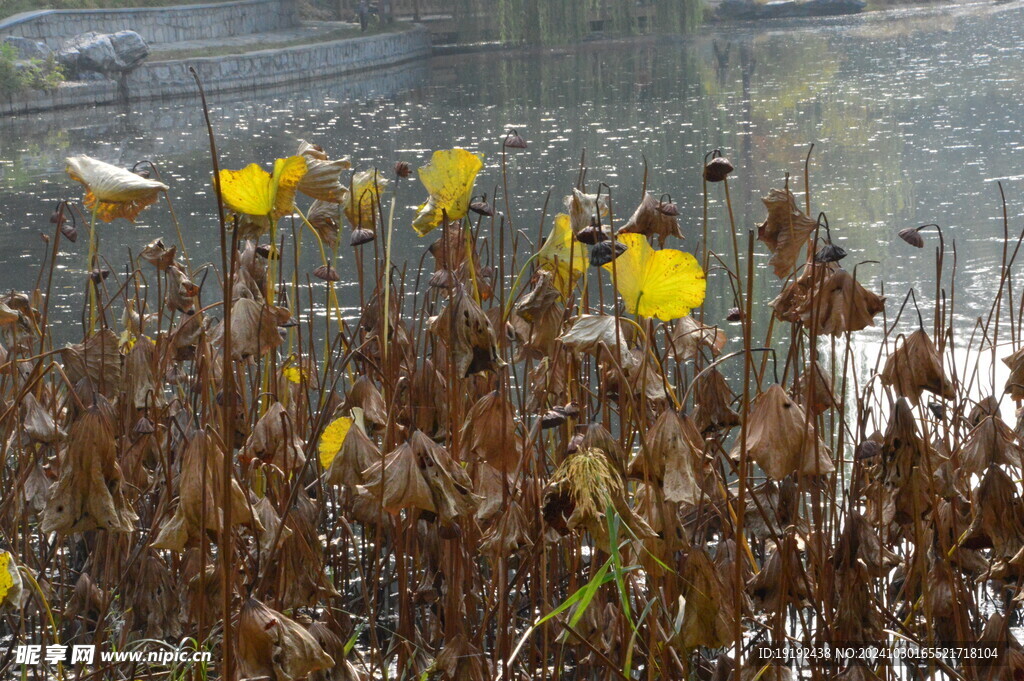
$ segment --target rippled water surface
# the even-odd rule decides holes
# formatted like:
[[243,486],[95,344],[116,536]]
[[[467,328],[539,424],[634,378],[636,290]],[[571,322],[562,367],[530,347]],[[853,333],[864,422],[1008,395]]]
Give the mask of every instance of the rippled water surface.
[[[610,185],[618,217],[627,217],[639,197],[646,157],[649,188],[679,201],[686,248],[696,248],[701,226],[700,161],[707,150],[720,146],[737,167],[730,185],[740,239],[765,213],[759,199],[791,173],[794,188],[802,190],[802,162],[810,143],[816,143],[811,168],[813,211],[826,210],[836,239],[851,253],[846,263],[880,261],[859,268],[859,277],[897,297],[934,271],[932,250],[916,251],[894,238],[899,228],[936,221],[958,249],[957,313],[966,321],[986,312],[1002,249],[1002,227],[997,180],[1002,180],[1010,206],[1011,232],[1019,232],[1024,180],[1024,7],[1017,3],[900,10],[836,19],[712,27],[690,37],[623,40],[549,50],[496,52],[439,57],[387,71],[298,85],[269,93],[212,96],[213,115],[224,168],[291,154],[299,137],[320,143],[334,156],[350,155],[356,166],[390,169],[397,159],[420,165],[434,148],[463,146],[487,156],[477,189],[491,192],[500,181],[500,140],[506,127],[516,127],[530,143],[529,149],[509,155],[508,178],[513,225],[535,240],[548,192],[553,212],[575,182],[580,157],[585,149],[592,189],[600,180]],[[142,159],[154,159],[166,175],[194,262],[219,261],[208,151],[197,98],[113,108],[62,112],[0,120],[0,286],[24,290],[33,287],[45,247],[39,235],[53,230],[47,219],[58,198],[81,196],[63,172],[63,158],[83,152],[126,167]],[[137,224],[117,223],[100,227],[101,249],[114,269],[155,236],[174,239],[166,205],[146,210]],[[429,240],[416,238],[408,224],[425,193],[414,180],[400,188],[395,259],[415,267]],[[82,296],[77,295],[85,238],[65,247],[57,282],[63,319],[78,319]],[[710,245],[725,253],[731,245],[720,185],[713,193]],[[724,277],[713,278],[707,314],[720,319],[730,302]],[[780,285],[767,275],[758,278],[758,301],[771,299]],[[343,246],[342,276],[354,281],[351,248]],[[929,282],[922,287],[924,300],[935,294]]]

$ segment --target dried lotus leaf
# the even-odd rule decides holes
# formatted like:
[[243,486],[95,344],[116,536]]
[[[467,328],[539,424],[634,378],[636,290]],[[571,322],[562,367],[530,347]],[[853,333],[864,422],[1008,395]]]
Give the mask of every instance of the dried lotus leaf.
[[99,528],[114,532],[131,532],[138,518],[123,495],[121,470],[117,460],[117,447],[107,411],[103,406],[93,406],[85,411],[70,427],[68,448],[61,459],[60,477],[53,487],[41,520],[40,529],[43,533],[56,532],[71,534]]
[[643,235],[648,238],[658,237],[659,245],[663,246],[668,236],[682,237],[677,218],[671,215],[666,214],[659,209],[661,202],[652,193],[647,192],[632,216],[624,226],[619,229],[619,233],[634,233]]
[[237,651],[240,675],[244,678],[263,678],[275,681],[297,681],[316,671],[333,667],[336,661],[323,650],[314,637],[303,627],[292,619],[251,597],[243,606],[239,615]]
[[[793,473],[804,475],[827,475],[835,471],[828,449],[818,436],[812,419],[808,419],[803,409],[793,401],[778,384],[774,384],[756,397],[750,409],[746,445],[749,456],[773,479],[780,480]],[[736,444],[731,454],[734,461],[740,457],[740,443]]]
[[772,189],[762,200],[768,212],[766,220],[757,226],[759,240],[765,243],[772,255],[769,262],[778,278],[786,278],[795,268],[797,259],[806,246],[811,233],[817,228],[817,222],[809,218],[798,208],[793,194],[787,190]]
[[914,406],[918,405],[923,391],[928,391],[944,399],[952,399],[955,395],[954,386],[945,375],[941,356],[927,333],[921,328],[905,338],[903,343],[889,355],[880,376],[883,385],[892,387],[899,396],[907,398]]

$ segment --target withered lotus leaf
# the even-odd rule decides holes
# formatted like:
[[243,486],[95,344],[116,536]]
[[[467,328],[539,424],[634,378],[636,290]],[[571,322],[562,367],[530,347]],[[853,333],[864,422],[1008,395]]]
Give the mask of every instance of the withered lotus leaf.
[[[809,419],[802,408],[792,400],[778,384],[774,384],[753,400],[750,411],[746,445],[750,457],[773,479],[780,480],[793,473],[804,475],[827,475],[835,471],[829,450],[818,436],[813,419]],[[731,454],[733,459],[739,459],[741,446],[738,440]]]
[[254,426],[251,434],[243,449],[243,456],[249,459],[256,458],[268,464],[272,464],[283,471],[297,471],[305,465],[304,443],[297,433],[291,418],[281,402],[274,402]]
[[881,577],[898,564],[898,557],[883,544],[866,518],[859,511],[853,511],[848,517],[834,552],[834,559],[838,570],[853,568],[859,561],[871,576]]
[[307,216],[308,221],[324,244],[331,248],[337,248],[339,241],[340,224],[341,215],[339,203],[317,200],[311,204]]
[[88,622],[95,622],[101,613],[106,609],[105,605],[108,595],[103,592],[87,572],[82,572],[75,584],[72,594],[65,607],[64,617],[68,620],[74,620],[80,618]]
[[306,629],[292,619],[251,597],[243,606],[239,616],[237,649],[240,675],[244,678],[262,678],[274,681],[297,681],[316,671],[333,667],[336,662],[323,649]]
[[160,238],[148,243],[140,253],[140,258],[161,271],[165,270],[174,263],[176,252],[176,246],[166,247]]
[[805,303],[804,321],[807,326],[815,325],[818,333],[839,336],[847,332],[858,331],[873,325],[873,318],[884,309],[884,299],[866,289],[846,269],[835,269],[826,274],[815,292],[814,299]]
[[993,558],[1011,558],[1024,547],[1024,504],[1017,492],[1017,487],[1012,478],[1000,467],[994,465],[989,467],[973,495],[974,519],[968,531],[968,536],[981,535],[987,539],[993,550]]
[[639,358],[630,351],[629,337],[616,322],[616,318],[611,315],[597,315],[581,314],[573,322],[571,327],[557,338],[565,346],[576,352],[583,352],[599,358],[601,350],[612,355],[624,370],[639,367]]
[[809,306],[812,293],[816,288],[821,279],[838,267],[833,264],[826,264],[810,262],[794,278],[790,279],[778,296],[768,304],[773,308],[775,317],[782,321],[793,323],[802,322]]
[[368,681],[369,675],[355,666],[350,660],[346,659],[346,645],[344,640],[327,626],[321,622],[314,622],[308,628],[309,632],[321,647],[335,662],[334,666],[317,671],[310,677],[310,681]]
[[882,459],[880,472],[883,481],[893,487],[900,487],[910,479],[912,470],[925,461],[929,454],[927,444],[918,434],[916,422],[911,408],[906,399],[900,399],[896,403],[884,435],[881,450]]
[[478,400],[470,409],[466,415],[460,440],[462,445],[461,460],[470,461],[475,458],[486,462],[500,471],[509,472],[517,466],[523,455],[524,447],[523,439],[517,432],[516,427],[515,412],[508,399],[498,391],[492,391]]
[[720,353],[726,342],[726,335],[720,328],[713,326],[706,326],[694,319],[689,315],[676,319],[669,337],[671,350],[678,361],[695,360],[703,349],[709,350],[711,356],[715,357]]
[[319,508],[303,491],[296,495],[295,502],[284,518],[284,530],[278,542],[278,550],[270,553],[266,571],[269,593],[273,594],[275,604],[286,610],[302,607],[314,606],[321,596],[328,598],[339,596],[324,569],[324,550],[316,531]]
[[872,600],[871,586],[872,582],[871,577],[862,563],[857,563],[850,567],[836,572],[836,601],[838,605],[833,627],[833,634],[837,643],[852,645],[863,645],[868,642],[880,643],[884,638],[882,618]]
[[510,493],[514,491],[514,483],[509,476],[484,462],[469,468],[473,483],[473,491],[481,500],[476,512],[476,519],[481,525],[485,526],[493,520],[497,515],[505,510]]
[[959,470],[960,475],[981,474],[992,465],[1007,465],[1020,468],[1024,454],[1020,446],[1016,443],[1013,431],[998,415],[986,416],[965,438],[959,454],[960,465]]
[[658,237],[659,245],[663,246],[668,236],[682,237],[677,218],[666,214],[659,210],[660,200],[648,191],[628,222],[619,229],[619,233],[634,233],[641,234],[649,238]]
[[834,395],[832,381],[817,361],[812,361],[805,370],[794,382],[791,393],[796,401],[803,406],[810,405],[809,411],[815,415],[819,415],[831,408],[839,406]]
[[[376,464],[380,463],[382,456],[379,448],[367,435],[361,422],[363,418],[357,418],[348,429],[342,441],[340,448],[331,461],[325,473],[325,479],[328,484],[339,485],[347,487],[353,487],[366,483],[364,472]],[[355,407],[354,412],[360,410]]]
[[342,185],[340,176],[342,171],[351,168],[351,163],[348,158],[329,160],[326,154],[315,146],[301,139],[296,154],[305,158],[307,170],[298,183],[297,187],[298,191],[317,200],[338,204],[345,200],[348,189]]
[[443,523],[450,523],[459,517],[471,517],[475,511],[478,501],[472,491],[472,482],[465,470],[452,459],[446,450],[420,431],[416,431],[403,443],[387,456],[382,465],[380,461],[364,473],[367,483],[364,487],[371,497],[379,499],[383,508],[394,514],[404,508],[415,508],[437,514]]
[[359,376],[351,386],[340,409],[343,413],[350,412],[354,408],[361,409],[367,424],[373,428],[384,428],[387,420],[387,412],[383,397],[374,383],[367,376]]
[[623,351],[621,365],[609,360],[609,355],[613,355],[615,350],[611,348],[611,353],[602,356],[599,365],[601,372],[601,382],[606,395],[613,400],[621,401],[623,395],[632,395],[632,399],[639,399],[642,393],[655,408],[667,399],[666,384],[667,380],[658,365],[656,359],[644,353],[640,347]]
[[[240,298],[232,304],[231,350],[232,358],[237,361],[252,357],[259,357],[277,348],[283,342],[277,326],[287,322],[291,316],[287,308],[267,305],[248,298]],[[217,346],[223,347],[224,337],[224,323],[222,322],[213,332],[214,341]]]
[[145,636],[155,638],[169,638],[181,635],[181,609],[180,594],[172,574],[167,564],[154,551],[149,551],[140,559],[134,578],[129,581],[128,588],[126,615],[129,619],[129,629],[140,632]]
[[21,402],[22,418],[22,431],[30,441],[50,444],[60,441],[65,437],[64,431],[58,426],[53,417],[32,392],[26,392]]
[[694,547],[690,551],[681,574],[683,586],[682,595],[685,602],[680,633],[682,647],[687,650],[702,646],[717,648],[728,646],[734,640],[733,613],[731,608],[726,606],[729,600],[725,595],[725,589],[718,571],[702,547]]
[[459,633],[444,642],[430,669],[435,672],[437,677],[446,681],[486,681],[494,677],[487,666],[483,652],[470,641],[464,633]]
[[710,369],[695,379],[696,383],[694,387],[695,401],[694,421],[701,432],[737,426],[740,422],[739,416],[730,406],[734,396],[723,375],[716,369]]
[[69,345],[61,350],[65,371],[70,381],[76,384],[84,378],[91,384],[91,388],[106,397],[112,397],[121,384],[122,368],[118,337],[110,328],[105,328],[92,335],[83,343]]
[[565,207],[569,212],[571,231],[575,234],[592,225],[601,223],[603,219],[609,216],[610,207],[608,194],[587,194],[574,187],[572,195],[565,197],[563,202]]
[[811,593],[808,574],[804,570],[800,555],[795,529],[791,526],[786,531],[780,543],[775,543],[774,547],[761,570],[747,583],[747,590],[758,606],[769,612],[777,613],[790,604],[799,607],[806,605]]
[[551,283],[553,274],[545,270],[539,270],[536,276],[536,282],[530,292],[524,296],[514,308],[515,313],[508,318],[510,325],[521,342],[521,358],[528,357],[539,360],[554,353],[554,342],[561,330],[564,308],[559,291]]
[[673,409],[665,409],[646,432],[645,445],[634,457],[629,467],[629,476],[641,478],[647,477],[662,484],[666,501],[696,505],[701,499],[701,490],[696,481],[697,471],[701,469],[703,440],[690,418],[679,416]]
[[171,264],[166,270],[168,278],[167,292],[165,296],[165,302],[171,310],[192,314],[195,307],[195,298],[199,293],[199,288],[179,266]]
[[945,399],[952,399],[955,395],[954,387],[945,374],[941,356],[927,333],[921,328],[909,335],[900,346],[888,356],[880,377],[883,384],[893,388],[898,395],[906,398],[915,406],[919,404],[922,392],[926,390]]
[[136,341],[126,356],[124,369],[125,391],[134,409],[161,408],[165,403],[163,386],[157,378],[158,374],[157,365],[157,346],[148,336],[141,336]]
[[[222,529],[224,517],[222,503],[223,473],[223,450],[212,436],[201,430],[195,433],[188,442],[182,457],[181,468],[178,478],[178,505],[173,517],[163,524],[152,546],[182,552],[190,539],[196,538],[205,530],[219,533]],[[247,499],[238,482],[233,479],[231,483],[231,524],[251,524],[257,532],[264,531],[259,519],[251,514]]]
[[497,519],[482,539],[480,545],[480,551],[495,558],[507,557],[521,550],[532,548],[534,542],[531,538],[530,524],[520,503],[514,500],[507,504],[503,505],[503,509]]
[[130,171],[84,155],[66,158],[66,172],[74,180],[84,185],[85,192],[84,206],[100,220],[108,223],[120,217],[132,221],[143,209],[156,201],[160,192],[168,189],[167,185],[157,181],[148,179]]
[[1005,392],[1009,393],[1012,399],[1016,401],[1024,400],[1024,347],[1023,347],[1001,361],[1010,369],[1010,374],[1005,383]]
[[40,529],[43,533],[56,532],[71,534],[96,529],[103,529],[114,532],[131,532],[138,518],[123,495],[121,470],[117,460],[117,447],[106,406],[93,406],[85,411],[71,426],[67,448],[61,458],[60,477],[54,486],[42,517]]
[[292,529],[282,526],[281,518],[270,499],[263,495],[252,503],[252,510],[264,529],[260,536],[260,549],[268,554],[273,550],[275,540],[284,541],[292,534]]
[[810,235],[817,228],[817,222],[811,219],[798,208],[793,194],[787,190],[772,189],[762,200],[768,212],[766,220],[757,226],[759,240],[765,243],[772,255],[769,262],[778,278],[785,278],[794,270],[798,256],[805,248]]
[[432,320],[431,331],[447,341],[454,360],[457,377],[467,377],[475,373],[495,371],[505,365],[499,356],[495,333],[487,316],[473,298],[464,291],[460,289],[439,316]]

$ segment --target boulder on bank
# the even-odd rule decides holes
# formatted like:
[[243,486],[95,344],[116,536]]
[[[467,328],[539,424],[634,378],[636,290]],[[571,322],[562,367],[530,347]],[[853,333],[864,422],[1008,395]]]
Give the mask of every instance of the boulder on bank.
[[122,71],[129,71],[141,64],[148,56],[150,52],[148,45],[141,35],[134,31],[124,30],[110,35],[109,39],[113,47]]
[[57,58],[66,69],[71,77],[77,78],[86,73],[99,73],[108,76],[118,75],[130,71],[143,62],[149,53],[149,48],[144,39],[135,31],[122,31],[112,34],[104,34],[97,32],[81,34],[65,41],[57,53]]
[[44,43],[21,37],[15,36],[5,36],[2,41],[5,44],[11,45],[17,52],[17,58],[20,60],[45,60],[52,54],[52,50]]

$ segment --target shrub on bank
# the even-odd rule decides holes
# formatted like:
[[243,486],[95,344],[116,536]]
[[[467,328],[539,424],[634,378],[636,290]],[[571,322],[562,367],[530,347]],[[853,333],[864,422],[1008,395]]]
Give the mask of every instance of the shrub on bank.
[[45,59],[36,59],[20,60],[16,47],[3,43],[0,47],[0,95],[8,95],[15,92],[33,89],[49,90],[57,87],[66,79],[63,70],[52,53]]

